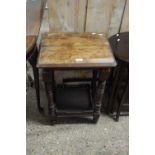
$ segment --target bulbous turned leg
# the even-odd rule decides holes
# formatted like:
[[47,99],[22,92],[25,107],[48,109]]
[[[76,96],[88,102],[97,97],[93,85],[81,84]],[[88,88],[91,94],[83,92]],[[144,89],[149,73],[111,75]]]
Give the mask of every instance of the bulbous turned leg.
[[101,106],[102,102],[102,99],[104,91],[104,83],[101,81],[99,81],[96,93],[95,98],[94,113],[93,118],[93,122],[96,123],[97,123],[100,115]]
[[53,81],[54,75],[53,75],[54,73],[52,71],[48,70],[44,70],[43,72],[43,76],[45,87],[45,89],[48,101],[48,108],[49,116],[51,120],[51,124],[54,125],[56,122],[56,113],[55,108],[54,97],[54,93],[52,89],[53,87]]
[[111,69],[107,68],[103,70],[99,70],[99,79],[97,88],[95,94],[95,102],[94,109],[93,122],[96,123],[97,123],[100,115],[101,108],[103,96],[105,87],[105,85],[104,81],[108,78],[110,71],[110,70]]

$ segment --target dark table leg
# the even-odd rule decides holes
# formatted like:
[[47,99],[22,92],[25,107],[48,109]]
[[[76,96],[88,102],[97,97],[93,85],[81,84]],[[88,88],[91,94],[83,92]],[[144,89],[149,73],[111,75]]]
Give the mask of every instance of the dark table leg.
[[[94,111],[93,122],[96,123],[97,123],[98,120],[100,115],[101,108],[102,102],[104,91],[105,86],[104,82],[108,77],[110,73],[110,69],[108,68],[107,68],[103,70],[98,70],[93,73],[93,80],[95,81],[97,77],[97,73],[98,75],[98,80],[99,78],[98,82],[97,87],[96,89],[95,87],[95,96],[94,107]],[[96,87],[96,83],[93,85]]]
[[95,102],[95,98],[96,90],[96,84],[97,80],[98,70],[93,70],[93,74],[92,81],[91,86],[92,84],[92,94],[93,102]]
[[[103,94],[104,88],[103,90],[104,85],[102,81],[101,82],[100,78],[97,86],[97,90],[96,87],[96,81],[95,83],[97,76],[98,72],[97,70],[93,72],[93,87],[94,85],[93,90],[94,88],[93,92],[94,90],[93,94],[94,92],[93,96],[95,96],[94,101],[94,109],[93,122],[96,123],[97,123],[98,120],[100,115],[101,106]],[[100,71],[99,74],[101,73]]]
[[107,101],[106,106],[106,113],[109,114],[110,112],[110,102],[109,95],[110,97],[112,92],[111,89],[113,81],[113,75],[114,69],[112,68],[110,73],[109,74],[109,79],[107,79],[106,84],[105,90],[105,94],[103,95],[107,95],[106,103]]
[[[124,80],[127,78],[124,79],[124,74],[123,76],[125,64],[122,63],[124,62],[119,62],[118,66],[115,70],[115,74],[112,86],[112,92],[110,98],[109,109],[111,110],[109,110],[111,114],[113,114],[115,109],[116,109],[116,121],[118,121],[119,120],[120,112],[122,106],[126,97],[126,95],[128,91],[128,81]],[[126,83],[125,89],[124,87],[122,90],[122,82],[123,80],[125,84]]]
[[123,95],[122,93],[121,100],[119,102],[117,109],[116,117],[116,121],[119,121],[119,118],[122,104],[123,104],[126,96],[129,90],[129,84],[127,84],[125,89],[124,90]]
[[121,62],[116,69],[115,75],[116,73],[115,78],[112,82],[112,90],[111,94],[109,98],[110,98],[108,105],[108,113],[113,113],[114,111],[115,102],[116,100],[115,101],[116,97],[116,92],[117,94],[116,89],[117,91],[118,84],[121,79],[120,80],[121,76],[120,78],[119,73],[120,73],[122,68],[121,67]]
[[47,69],[43,71],[43,77],[45,86],[45,90],[47,95],[48,101],[48,106],[49,114],[51,121],[51,122],[53,125],[56,121],[56,112],[55,110],[56,106],[55,108],[54,97],[54,71]]
[[34,81],[36,94],[37,100],[38,111],[39,110],[42,114],[43,110],[43,109],[40,104],[40,95],[39,80],[39,72],[37,67],[36,66],[37,57],[38,53],[37,47],[36,46],[33,50],[33,52],[31,56],[30,55],[30,59],[29,57],[28,60],[31,65],[33,69]]

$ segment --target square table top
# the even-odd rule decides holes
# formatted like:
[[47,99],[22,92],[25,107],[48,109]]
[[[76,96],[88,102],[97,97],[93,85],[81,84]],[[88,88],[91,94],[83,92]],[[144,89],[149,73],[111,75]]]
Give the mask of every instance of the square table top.
[[108,40],[103,33],[96,33],[86,32],[82,33],[74,32],[60,32],[56,33],[45,33],[42,38],[41,46],[39,55],[38,60],[37,67],[44,68],[97,68],[108,67],[112,67],[116,66],[116,62],[111,50],[110,44],[109,44]]

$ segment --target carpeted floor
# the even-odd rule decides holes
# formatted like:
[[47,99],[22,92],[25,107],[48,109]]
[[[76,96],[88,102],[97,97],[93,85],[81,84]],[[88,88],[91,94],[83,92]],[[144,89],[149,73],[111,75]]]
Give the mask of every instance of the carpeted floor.
[[[97,124],[92,124],[83,119],[79,119],[63,120],[54,126],[51,126],[48,118],[47,117],[47,109],[45,108],[45,115],[42,115],[38,112],[36,104],[35,93],[33,88],[29,88],[27,92],[27,151],[27,155],[128,155],[128,138],[129,140],[128,133],[129,128],[128,121],[128,117],[120,117],[120,121],[116,122],[111,118],[105,114],[101,114],[100,118]],[[44,107],[47,107],[47,100],[42,87],[41,90],[41,102]]]

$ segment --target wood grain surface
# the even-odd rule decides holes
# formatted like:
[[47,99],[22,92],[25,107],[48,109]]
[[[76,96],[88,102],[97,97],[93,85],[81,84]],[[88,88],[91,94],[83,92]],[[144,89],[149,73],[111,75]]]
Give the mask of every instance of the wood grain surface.
[[86,0],[48,0],[49,16],[49,21],[50,31],[53,32],[83,32],[84,30],[85,17],[86,5]]
[[128,32],[129,30],[129,0],[126,0],[126,4],[123,17],[121,28],[120,32]]
[[114,4],[113,12],[111,18],[111,22],[108,24],[110,24],[109,26],[108,35],[109,37],[118,33],[119,33],[120,25],[121,27],[121,22],[123,14],[124,8],[125,8],[126,0],[115,0],[116,2]]
[[48,33],[44,34],[41,45],[40,55],[39,56],[38,63],[38,67],[87,67],[106,67],[115,66],[116,64],[115,60],[111,51],[111,49],[109,43],[107,39],[103,33],[70,33],[72,32],[68,33],[63,32],[65,33]]
[[[48,0],[49,25],[51,33],[52,32],[103,32],[109,37],[120,32],[120,28],[121,28],[121,32],[128,31],[129,31],[128,26],[129,21],[128,20],[128,0]],[[125,16],[124,13],[124,8],[126,8],[125,11]],[[122,17],[123,19],[123,24],[122,21]]]
[[26,7],[26,35],[38,35],[39,29],[40,29],[41,19],[42,12],[43,6],[43,1],[41,0],[29,0],[28,2],[27,0]]
[[111,16],[112,18],[113,11],[116,1],[117,0],[88,0],[87,18],[86,23],[86,32],[104,32],[106,34],[108,33],[109,27],[111,20]]

